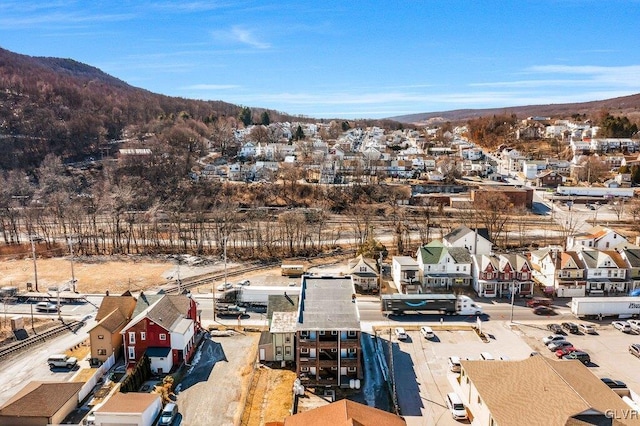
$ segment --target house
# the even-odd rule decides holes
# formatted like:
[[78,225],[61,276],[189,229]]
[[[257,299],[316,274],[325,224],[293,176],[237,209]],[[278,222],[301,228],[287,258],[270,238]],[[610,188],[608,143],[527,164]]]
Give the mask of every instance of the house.
[[544,248],[531,253],[531,264],[533,271],[533,277],[535,281],[541,284],[545,293],[550,294],[554,294],[560,297],[581,297],[585,296],[586,283],[584,266],[583,262],[576,251],[562,251],[558,249]]
[[362,349],[360,339],[360,320],[356,302],[354,285],[351,277],[325,277],[303,276],[299,306],[297,314],[295,350],[296,354],[296,374],[304,386],[323,386],[347,388],[354,386],[359,387],[359,381],[363,378],[362,363]]
[[628,273],[627,277],[630,284],[630,290],[634,290],[640,288],[640,248],[626,248],[624,249],[619,249],[617,250],[626,263]]
[[268,331],[262,331],[259,343],[259,358],[262,362],[285,361],[293,362],[295,359],[294,344],[295,340],[297,315],[299,297],[296,295],[270,295],[268,300],[267,319],[270,327]]
[[455,287],[471,288],[472,279],[472,266],[471,257],[468,250],[462,247],[447,247],[440,241],[435,240],[417,249],[417,261],[420,272],[420,280],[422,284],[424,292],[431,292],[439,290],[450,291]]
[[125,359],[128,367],[133,367],[144,354],[150,358],[152,371],[157,374],[167,373],[182,362],[189,360],[195,351],[195,340],[196,334],[201,328],[197,313],[196,302],[191,298],[184,295],[146,295],[142,292],[137,301],[136,307],[133,318],[123,329],[120,333],[124,336],[125,352]]
[[348,261],[348,269],[347,274],[351,275],[355,286],[358,291],[362,293],[377,293],[379,290],[379,278],[377,265],[375,259],[366,258],[362,255]]
[[126,393],[116,392],[101,406],[95,410],[95,426],[114,426],[118,425],[127,426],[153,426],[162,409],[162,400],[160,394],[154,393],[142,393],[132,392]]
[[585,269],[586,286],[585,291],[587,295],[599,295],[611,293],[622,293],[628,291],[630,287],[630,283],[627,279],[627,266],[625,261],[616,250],[598,250],[581,248],[577,254],[584,263]]
[[403,418],[394,414],[372,407],[352,401],[346,399],[342,399],[333,403],[307,411],[290,416],[284,419],[284,422],[276,422],[266,423],[266,426],[356,426],[405,426],[406,422]]
[[550,425],[626,425],[638,424],[638,416],[630,416],[626,420],[621,416],[611,417],[612,412],[619,413],[630,412],[630,407],[611,389],[579,361],[554,360],[540,355],[535,355],[521,360],[499,361],[477,361],[461,360],[460,387],[458,394],[467,408],[473,413],[473,424],[485,426],[519,426],[525,424]]
[[467,249],[470,254],[491,254],[492,243],[489,238],[488,230],[485,228],[479,228],[471,229],[465,226],[460,226],[443,237],[442,243],[447,247],[459,247]]
[[[77,406],[79,402],[79,393],[85,382],[45,382],[33,381],[28,383],[4,404],[0,409],[0,424],[4,426],[46,426],[52,424],[62,424],[64,420]],[[5,392],[9,390],[5,388]]]
[[595,226],[587,232],[567,236],[567,242],[566,247],[569,249],[576,249],[581,247],[588,248],[592,248],[600,250],[604,250],[630,246],[631,245],[624,236],[609,228],[601,226]]
[[123,344],[121,332],[124,327],[131,319],[136,303],[136,299],[131,294],[119,296],[106,296],[103,298],[95,319],[97,323],[89,332],[92,364],[104,363],[112,354],[116,358],[120,356]]
[[558,186],[563,184],[565,178],[559,172],[552,170],[546,170],[537,174],[535,178],[535,185],[538,187],[542,187],[555,188]]
[[533,295],[533,290],[532,271],[528,260],[523,256],[516,254],[502,254],[497,256],[481,255],[476,255],[472,256],[473,266],[473,286],[478,295],[482,297],[510,297],[512,292],[521,295]]
[[419,266],[416,260],[408,256],[393,256],[392,263],[391,273],[394,285],[400,293],[417,293],[421,291]]

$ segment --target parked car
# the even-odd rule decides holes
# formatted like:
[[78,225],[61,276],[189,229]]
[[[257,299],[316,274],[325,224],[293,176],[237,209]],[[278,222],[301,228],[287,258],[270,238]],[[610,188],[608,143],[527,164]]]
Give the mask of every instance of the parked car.
[[564,335],[565,333],[560,324],[554,323],[550,323],[546,325],[548,330],[552,331],[552,333],[557,334]]
[[577,334],[579,332],[578,325],[574,323],[570,322],[563,322],[561,325],[563,328],[564,329],[573,334]]
[[629,319],[631,320],[627,320],[627,321],[630,325],[632,331],[640,333],[640,320],[634,319]]
[[453,418],[457,420],[462,419],[467,419],[468,417],[466,409],[460,397],[456,393],[452,392],[447,394],[446,399],[446,403],[451,413]]
[[569,342],[564,340],[562,341],[557,341],[549,343],[547,346],[550,351],[554,352],[564,347],[574,346]]
[[176,403],[171,402],[166,404],[161,413],[160,418],[158,422],[158,426],[168,426],[172,425],[178,413],[178,408]]
[[575,351],[573,352],[563,356],[562,359],[571,360],[577,360],[581,361],[585,365],[590,363],[591,362],[589,354],[585,352],[581,351]]
[[450,356],[448,359],[449,370],[455,373],[459,373],[461,370],[460,358],[457,356]]
[[640,358],[640,344],[631,344],[629,347],[629,353],[639,358]]
[[537,315],[555,315],[556,313],[554,309],[550,307],[541,305],[534,308],[533,309],[533,313]]
[[632,329],[630,323],[626,321],[613,321],[611,324],[617,329],[625,333],[630,333]]
[[435,335],[431,327],[426,326],[422,326],[420,329],[420,332],[425,339],[431,339],[435,337]]
[[572,346],[568,346],[559,349],[555,351],[555,353],[558,358],[562,358],[563,356],[568,354],[579,350]]
[[585,334],[597,334],[597,331],[595,326],[591,324],[581,323],[578,326],[579,331]]
[[601,378],[601,381],[606,384],[609,388],[614,389],[622,389],[627,388],[627,385],[623,382],[618,380],[614,380],[610,378],[604,377],[606,378]]
[[66,368],[70,369],[74,368],[77,364],[78,360],[74,357],[70,357],[65,354],[56,354],[49,356],[47,362],[50,368]]
[[396,327],[394,330],[395,335],[398,340],[406,340],[408,339],[408,335],[407,335],[405,330],[401,327]]
[[542,342],[546,345],[547,345],[552,342],[559,341],[563,341],[565,340],[565,336],[560,334],[552,334],[554,335],[547,336],[542,339]]

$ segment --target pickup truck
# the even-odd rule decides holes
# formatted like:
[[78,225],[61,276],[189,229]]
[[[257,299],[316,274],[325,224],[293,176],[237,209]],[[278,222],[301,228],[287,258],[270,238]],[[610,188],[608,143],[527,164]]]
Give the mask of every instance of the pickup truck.
[[241,316],[246,314],[246,308],[235,305],[217,305],[216,308],[216,312],[218,316],[235,316],[233,317]]

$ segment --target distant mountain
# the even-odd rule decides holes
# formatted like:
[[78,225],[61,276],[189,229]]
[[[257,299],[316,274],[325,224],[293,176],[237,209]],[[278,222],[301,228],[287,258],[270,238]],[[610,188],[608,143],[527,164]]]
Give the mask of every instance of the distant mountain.
[[[27,168],[36,167],[49,152],[55,154],[67,161],[99,154],[100,145],[122,137],[123,130],[132,127],[139,130],[164,117],[186,116],[195,120],[210,123],[221,117],[238,117],[240,106],[220,101],[204,101],[165,96],[134,87],[105,73],[97,68],[69,59],[25,56],[0,48],[0,150],[0,169]],[[272,121],[291,116],[268,110]],[[255,117],[265,109],[252,109]]]
[[569,117],[574,114],[584,114],[588,117],[593,117],[603,110],[607,110],[614,115],[625,115],[632,119],[640,119],[640,94],[603,100],[580,103],[537,105],[482,109],[465,109],[426,113],[421,113],[392,117],[388,119],[406,123],[423,124],[433,122],[461,122],[480,117],[501,114],[516,114],[520,119],[532,116]]

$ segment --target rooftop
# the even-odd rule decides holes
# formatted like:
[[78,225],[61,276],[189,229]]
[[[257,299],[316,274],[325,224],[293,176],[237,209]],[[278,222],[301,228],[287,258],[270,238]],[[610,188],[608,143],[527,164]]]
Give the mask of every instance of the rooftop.
[[355,292],[354,286],[350,277],[323,277],[305,276],[302,283],[302,287],[297,326],[297,330],[360,330],[360,320],[354,296]]

